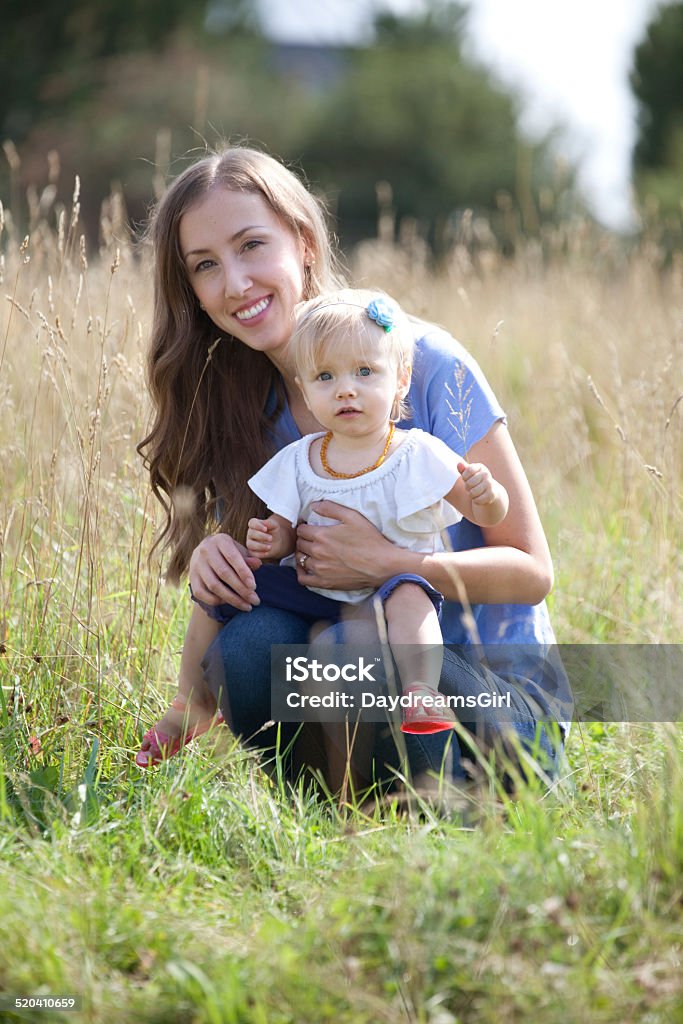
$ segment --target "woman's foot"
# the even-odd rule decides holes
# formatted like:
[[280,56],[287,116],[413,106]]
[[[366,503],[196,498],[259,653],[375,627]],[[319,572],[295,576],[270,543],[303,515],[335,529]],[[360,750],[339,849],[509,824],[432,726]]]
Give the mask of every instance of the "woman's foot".
[[222,714],[216,710],[215,703],[211,705],[197,700],[190,702],[179,693],[172,701],[167,712],[143,737],[140,750],[135,759],[137,765],[144,768],[157,764],[174,756],[190,741],[207,732],[212,726],[222,724],[224,720]]
[[403,712],[401,729],[404,733],[413,734],[430,734],[451,729],[456,725],[456,718],[452,709],[446,706],[441,706],[442,695],[425,684],[417,683],[405,688],[402,695],[409,698],[409,705],[403,708]]

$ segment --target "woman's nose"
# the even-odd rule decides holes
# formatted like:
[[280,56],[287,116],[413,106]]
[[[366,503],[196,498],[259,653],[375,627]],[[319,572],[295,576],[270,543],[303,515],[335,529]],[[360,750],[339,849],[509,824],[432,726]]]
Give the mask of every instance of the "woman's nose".
[[252,284],[251,279],[246,269],[238,265],[226,263],[224,266],[224,290],[226,298],[240,298],[248,291]]

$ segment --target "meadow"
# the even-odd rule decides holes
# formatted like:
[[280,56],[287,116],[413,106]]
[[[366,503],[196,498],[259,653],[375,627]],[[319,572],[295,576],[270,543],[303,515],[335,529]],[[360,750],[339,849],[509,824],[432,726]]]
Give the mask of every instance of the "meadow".
[[[103,206],[99,249],[87,250],[80,234],[77,187],[69,209],[55,209],[51,193],[30,197],[31,225],[27,237],[4,210],[0,229],[0,879],[0,994],[79,996],[81,1011],[15,1015],[1,1003],[0,1020],[238,1024],[396,1024],[515,1024],[522,1021],[663,1024],[683,1020],[683,760],[681,723],[575,723],[561,780],[549,792],[534,783],[507,797],[492,779],[469,797],[468,813],[443,814],[416,800],[409,815],[393,807],[338,806],[301,785],[293,791],[221,730],[154,772],[142,773],[132,762],[142,733],[173,693],[188,605],[186,592],[163,583],[163,563],[147,559],[159,518],[136,447],[149,419],[143,366],[151,313],[151,276],[146,254],[130,241],[120,200],[114,195]],[[478,358],[508,414],[511,431],[530,478],[554,556],[557,583],[549,601],[558,638],[564,643],[677,644],[683,635],[681,515],[683,443],[683,259],[663,252],[655,232],[624,243],[581,221],[549,228],[537,239],[516,238],[515,254],[503,257],[482,224],[465,220],[448,259],[434,272],[419,239],[368,240],[350,258],[353,281],[384,286],[410,310],[448,327]]]

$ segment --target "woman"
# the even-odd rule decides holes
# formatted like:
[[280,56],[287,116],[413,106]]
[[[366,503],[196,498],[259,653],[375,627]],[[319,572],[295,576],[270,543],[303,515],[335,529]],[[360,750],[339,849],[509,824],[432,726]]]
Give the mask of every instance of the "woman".
[[[245,483],[277,449],[321,427],[303,401],[287,351],[296,303],[341,284],[320,204],[293,174],[265,153],[232,147],[187,169],[170,187],[157,208],[150,231],[155,253],[155,306],[148,375],[156,413],[151,432],[139,447],[150,470],[152,488],[166,509],[167,523],[161,539],[170,550],[169,578],[177,581],[188,568],[192,594],[206,605],[230,604],[250,613],[236,618],[217,635],[205,625],[205,674],[214,702],[193,679],[189,705],[172,708],[144,739],[142,757],[166,738],[168,756],[207,725],[216,698],[233,731],[246,742],[272,749],[278,727],[264,728],[270,717],[270,644],[302,644],[308,641],[308,626],[293,612],[260,608],[252,572],[259,564],[243,547],[248,519],[265,511]],[[482,462],[509,493],[510,511],[501,525],[483,531],[465,521],[450,530],[452,550],[431,555],[403,550],[385,539],[362,515],[325,501],[318,510],[338,526],[299,526],[297,548],[298,579],[308,587],[350,590],[378,586],[401,571],[419,574],[446,596],[442,622],[445,641],[464,648],[445,652],[441,690],[476,697],[488,690],[513,691],[513,710],[507,721],[482,711],[462,725],[485,746],[511,735],[531,746],[542,722],[557,719],[568,696],[563,673],[552,670],[546,651],[554,640],[543,601],[552,584],[552,563],[527,479],[507,430],[503,412],[476,363],[444,330],[414,320],[415,360],[406,427],[415,426],[434,434],[471,462]],[[412,772],[441,769],[446,741],[439,736],[405,738]],[[373,734],[376,775],[396,756],[380,729]],[[462,778],[462,739],[453,748],[449,772]],[[474,637],[485,645],[489,671],[483,671],[471,645]],[[551,766],[555,751],[546,731],[539,732]],[[281,743],[295,735],[293,725],[281,727]],[[472,616],[462,616],[465,594]]]

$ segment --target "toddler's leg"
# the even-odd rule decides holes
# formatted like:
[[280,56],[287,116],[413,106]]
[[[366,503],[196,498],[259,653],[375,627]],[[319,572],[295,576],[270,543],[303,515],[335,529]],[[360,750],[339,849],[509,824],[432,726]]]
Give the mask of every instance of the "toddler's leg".
[[408,733],[430,733],[452,728],[456,720],[452,710],[443,704],[444,698],[438,692],[443,660],[443,640],[437,612],[433,602],[421,585],[405,581],[395,588],[384,603],[388,639],[402,681],[403,696],[411,702],[404,708],[402,730]]

